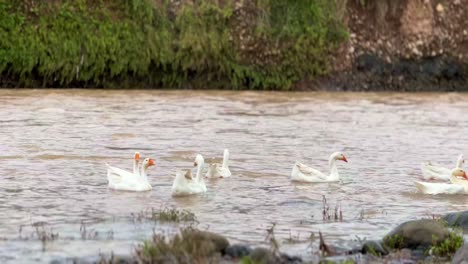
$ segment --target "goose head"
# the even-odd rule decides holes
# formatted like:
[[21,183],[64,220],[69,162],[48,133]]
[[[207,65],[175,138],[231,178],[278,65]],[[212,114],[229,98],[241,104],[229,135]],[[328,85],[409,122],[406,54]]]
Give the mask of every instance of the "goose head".
[[332,154],[330,158],[334,160],[341,160],[345,162],[348,162],[345,156],[340,152],[336,152]]
[[465,171],[466,170],[464,170],[460,168],[456,168],[452,170],[452,176],[461,177],[462,177],[466,180],[468,180],[468,176]]
[[155,165],[155,163],[154,159],[149,158],[145,158],[142,164],[144,168],[147,168],[151,166]]
[[204,159],[202,155],[198,154],[197,155],[195,159],[194,164],[195,167],[204,163]]

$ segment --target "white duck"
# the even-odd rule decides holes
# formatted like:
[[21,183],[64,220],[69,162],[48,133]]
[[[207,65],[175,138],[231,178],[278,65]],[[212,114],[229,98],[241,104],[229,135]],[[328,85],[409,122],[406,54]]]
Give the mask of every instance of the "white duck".
[[[447,181],[450,180],[451,174],[451,170],[447,168],[441,166],[437,164],[432,164],[431,162],[427,162],[422,164],[421,168],[423,176],[424,179],[429,180],[433,179],[436,180],[443,180]],[[457,160],[456,167],[457,168],[461,168],[463,167],[464,159],[462,154],[460,154]]]
[[[416,181],[415,184],[417,188],[421,193],[428,194],[459,194],[468,193],[468,178],[466,172],[460,168],[456,168],[451,171],[450,175],[450,179],[452,183],[440,183],[422,182]],[[464,177],[461,179],[457,177]]]
[[296,162],[293,167],[291,174],[291,181],[314,182],[334,182],[339,181],[339,177],[338,170],[336,164],[336,160],[341,160],[347,162],[346,157],[342,153],[338,152],[334,152],[329,158],[330,175],[327,175],[313,168],[307,166],[299,162]]
[[[147,171],[149,167],[155,165],[154,160],[150,158],[146,158],[142,163],[139,174],[137,171],[135,174],[135,166],[133,173],[111,166],[107,164],[107,171],[108,187],[112,189],[118,190],[133,191],[147,191],[152,190],[152,186],[149,184],[147,176]],[[137,157],[137,155],[134,156]],[[135,161],[134,166],[136,162]]]
[[195,159],[194,166],[197,166],[197,173],[194,179],[192,176],[191,171],[184,172],[180,171],[176,171],[176,176],[172,186],[172,196],[182,196],[195,194],[202,193],[206,192],[207,190],[205,183],[202,176],[202,171],[204,163],[204,159],[202,155],[198,154]]
[[223,178],[230,177],[231,173],[228,166],[229,155],[229,151],[230,150],[226,149],[224,151],[222,164],[216,163],[214,163],[210,164],[207,172],[205,176],[205,177],[210,178]]

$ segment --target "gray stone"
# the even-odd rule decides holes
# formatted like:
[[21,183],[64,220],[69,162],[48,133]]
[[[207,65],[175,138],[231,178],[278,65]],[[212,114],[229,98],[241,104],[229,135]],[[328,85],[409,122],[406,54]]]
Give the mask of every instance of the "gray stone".
[[221,235],[214,233],[206,231],[196,230],[185,230],[183,234],[184,239],[188,240],[197,241],[201,241],[199,242],[204,243],[207,245],[206,243],[211,243],[215,252],[221,252],[219,253],[225,252],[225,249],[229,246],[229,242],[226,238]]
[[468,244],[465,244],[457,250],[453,258],[451,263],[454,264],[468,264]]
[[250,254],[252,250],[249,246],[240,244],[235,244],[227,247],[224,252],[224,254],[233,258],[241,258]]
[[420,220],[409,221],[402,224],[397,227],[384,237],[384,244],[391,248],[408,248],[413,249],[418,248],[427,248],[431,246],[434,242],[439,243],[446,239],[449,235],[449,231],[441,222],[433,220],[425,219]]
[[293,256],[286,254],[282,253],[281,256],[282,263],[292,264],[296,264],[303,263],[302,258],[301,258],[297,256]]
[[271,250],[264,248],[255,248],[250,254],[250,258],[255,262],[253,263],[273,264],[280,263],[281,261]]
[[468,211],[464,211],[460,212],[456,212],[447,214],[442,218],[448,223],[449,226],[455,227],[459,227],[463,229],[464,230],[468,230]]

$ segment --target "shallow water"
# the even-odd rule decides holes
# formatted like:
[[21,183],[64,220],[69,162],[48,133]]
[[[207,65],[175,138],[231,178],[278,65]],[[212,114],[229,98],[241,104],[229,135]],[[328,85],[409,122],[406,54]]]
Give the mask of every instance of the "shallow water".
[[[328,241],[346,246],[352,245],[355,240],[378,239],[401,221],[466,209],[468,196],[456,195],[429,196],[417,193],[412,181],[420,179],[420,162],[431,160],[451,167],[468,144],[468,94],[373,94],[351,93],[309,93],[185,91],[0,90],[0,209],[0,262],[44,262],[65,257],[94,256],[103,253],[130,254],[138,243],[155,232],[173,232],[177,226],[140,221],[133,216],[143,211],[170,206],[187,209],[196,214],[200,228],[222,233],[233,242],[244,242],[254,245],[265,242],[266,229],[276,222],[276,235],[284,251],[305,256],[311,251],[306,240],[312,231],[315,235],[320,230]],[[232,178],[207,182],[208,191],[205,195],[186,198],[171,198],[170,191],[176,168],[191,168],[196,153],[202,153],[207,160],[220,159],[224,148],[230,148]],[[115,192],[107,189],[105,162],[131,170],[132,156],[135,150],[155,158],[157,166],[150,168],[150,180],[154,188],[152,192],[142,193]],[[298,160],[325,170],[328,157],[333,151],[342,151],[350,162],[338,164],[343,183],[328,184],[298,184],[290,182],[289,176],[293,163]],[[326,196],[332,211],[337,203],[341,203],[343,222],[322,221],[322,195]],[[58,239],[42,244],[36,237],[33,225],[43,224],[45,229],[59,234]],[[83,240],[80,230],[83,222],[87,229]],[[301,242],[289,243],[290,237]]]

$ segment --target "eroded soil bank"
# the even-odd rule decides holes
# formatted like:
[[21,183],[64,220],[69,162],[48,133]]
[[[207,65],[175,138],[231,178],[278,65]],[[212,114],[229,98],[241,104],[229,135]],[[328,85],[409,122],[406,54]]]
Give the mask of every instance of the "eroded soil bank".
[[48,2],[22,0],[18,2],[7,0],[0,4],[0,87],[85,88],[160,88],[215,89],[299,90],[380,91],[467,91],[468,60],[468,0],[379,0],[295,1],[263,0],[255,1],[233,0],[218,1],[210,0],[173,0],[169,1],[131,0],[91,2],[85,1],[68,2],[60,0]]
[[[316,82],[316,89],[355,91],[467,91],[468,49],[468,1],[464,0],[443,1],[435,0],[400,0],[394,1],[385,0],[381,1],[366,1],[365,5],[357,1],[347,1],[345,19],[350,38],[341,48],[335,58],[333,72],[326,77]],[[310,88],[309,82],[305,87]]]

